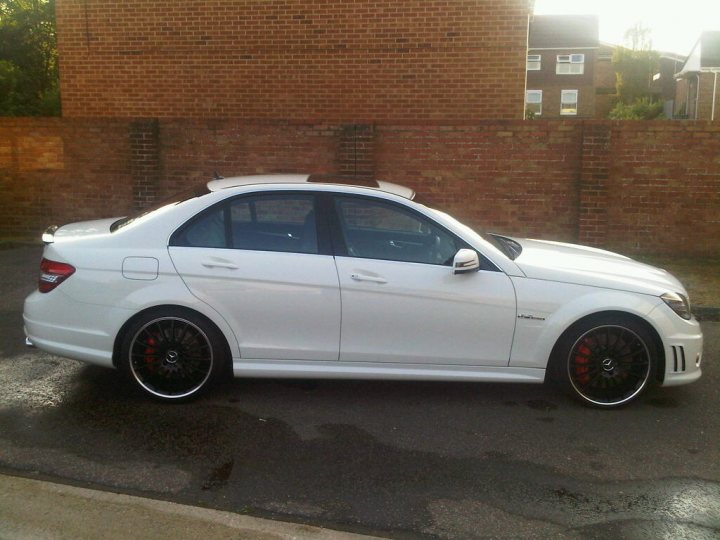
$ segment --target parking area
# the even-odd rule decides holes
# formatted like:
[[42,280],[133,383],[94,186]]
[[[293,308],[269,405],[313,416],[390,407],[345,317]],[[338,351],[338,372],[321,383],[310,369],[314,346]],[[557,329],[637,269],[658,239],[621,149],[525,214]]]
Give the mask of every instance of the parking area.
[[23,347],[22,298],[34,288],[40,251],[36,246],[0,251],[0,471],[218,509],[392,537],[483,538],[487,537],[632,538],[673,537],[716,538],[720,533],[720,402],[719,383],[720,323],[703,322],[706,343],[703,379],[692,386],[651,390],[639,403],[617,411],[598,411],[578,405],[551,386],[413,382],[231,380],[210,395],[188,405],[160,405],[138,396],[116,373]]

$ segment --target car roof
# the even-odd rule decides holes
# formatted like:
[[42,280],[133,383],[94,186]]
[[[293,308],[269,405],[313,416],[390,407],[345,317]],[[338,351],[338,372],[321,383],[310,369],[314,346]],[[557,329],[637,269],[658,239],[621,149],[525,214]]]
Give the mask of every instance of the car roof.
[[411,200],[415,197],[415,191],[410,188],[397,184],[380,180],[337,177],[322,175],[294,174],[265,174],[263,175],[249,175],[214,179],[207,183],[208,189],[213,192],[234,187],[259,184],[292,184],[315,183],[330,185],[355,186],[373,189],[389,193]]

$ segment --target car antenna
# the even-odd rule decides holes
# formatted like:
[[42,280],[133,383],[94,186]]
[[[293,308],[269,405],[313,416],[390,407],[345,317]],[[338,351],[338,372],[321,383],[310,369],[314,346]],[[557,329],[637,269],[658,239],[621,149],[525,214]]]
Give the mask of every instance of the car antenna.
[[213,179],[216,180],[224,179],[224,177],[220,175],[219,174],[216,170],[213,174]]

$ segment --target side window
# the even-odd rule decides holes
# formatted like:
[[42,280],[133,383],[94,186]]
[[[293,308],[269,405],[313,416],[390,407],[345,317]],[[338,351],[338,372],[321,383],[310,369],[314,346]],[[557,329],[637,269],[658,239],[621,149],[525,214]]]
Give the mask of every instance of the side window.
[[177,245],[191,247],[224,248],[227,247],[225,228],[224,206],[219,206],[212,209],[208,212],[195,219],[178,234],[174,235],[171,241],[171,245]]
[[336,197],[336,207],[348,255],[354,257],[451,266],[454,256],[459,248],[453,236],[443,230],[427,219],[401,207],[390,203],[369,199],[345,197]]
[[254,197],[245,197],[236,199],[230,203],[230,228],[232,240],[231,246],[237,249],[305,253],[318,253],[318,246],[313,195],[266,195]]
[[221,248],[230,248],[248,250],[305,253],[318,253],[318,245],[313,195],[299,194],[270,194],[264,195],[241,197],[219,205],[193,220],[171,238],[171,245],[190,247]]

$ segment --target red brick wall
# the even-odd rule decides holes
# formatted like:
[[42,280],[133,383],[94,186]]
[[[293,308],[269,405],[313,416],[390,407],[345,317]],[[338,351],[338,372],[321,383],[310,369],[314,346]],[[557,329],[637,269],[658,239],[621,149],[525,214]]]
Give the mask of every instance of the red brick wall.
[[606,123],[612,127],[610,143],[610,173],[607,185],[609,196],[607,204],[607,231],[603,243],[621,251],[637,251],[677,253],[701,253],[718,255],[720,251],[720,124],[716,122],[627,122]]
[[713,98],[715,99],[715,121],[720,121],[720,77],[717,77],[717,81],[714,73],[702,73],[700,76],[700,86],[698,106],[697,119],[702,120],[709,120],[712,118]]
[[69,121],[57,118],[7,118],[0,118],[0,236],[30,235],[37,236],[50,224],[117,215],[129,212],[132,205],[133,178],[131,173],[128,122],[109,120],[79,120]]
[[587,243],[625,252],[670,253],[716,255],[720,248],[720,152],[720,124],[705,122],[631,122],[552,120],[360,125],[320,124],[294,122],[176,119],[159,120],[9,119],[0,119],[0,235],[38,235],[49,224],[125,214],[132,208],[209,178],[215,170],[226,176],[270,172],[344,173],[349,171],[374,172],[377,177],[407,185],[462,220],[482,230]]
[[572,121],[508,121],[504,122],[485,122],[475,125],[433,126],[377,126],[376,176],[412,187],[421,195],[463,221],[482,230],[571,241],[576,239],[578,214],[577,173],[580,163],[581,125]]
[[324,0],[187,0],[85,0],[57,0],[57,17],[63,114],[69,117],[228,117],[328,121],[372,122],[429,119],[457,120],[466,119],[522,118],[529,0],[460,1],[452,0],[356,0],[347,3]]

